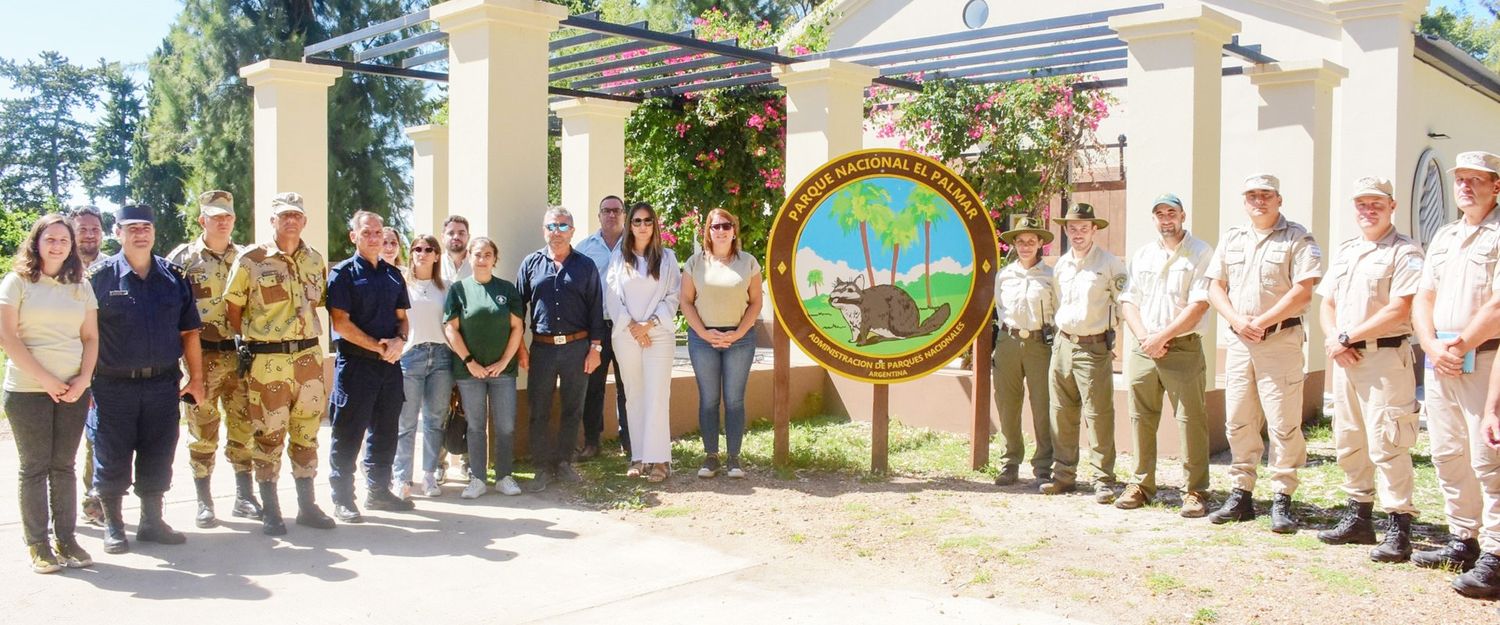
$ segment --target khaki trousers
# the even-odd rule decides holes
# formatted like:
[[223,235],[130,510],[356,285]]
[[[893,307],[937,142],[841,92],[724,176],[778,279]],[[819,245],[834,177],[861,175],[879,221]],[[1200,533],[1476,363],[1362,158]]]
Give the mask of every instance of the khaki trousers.
[[1201,336],[1195,334],[1174,338],[1169,344],[1167,353],[1159,359],[1152,359],[1136,348],[1132,349],[1126,365],[1130,387],[1130,411],[1133,424],[1136,460],[1135,481],[1150,497],[1156,494],[1157,435],[1163,409],[1162,397],[1164,392],[1173,407],[1185,462],[1186,491],[1206,492],[1210,484],[1208,467],[1209,441],[1205,397],[1206,368]]
[[1486,445],[1477,430],[1487,392],[1489,373],[1494,364],[1496,351],[1478,352],[1474,372],[1456,377],[1444,377],[1427,370],[1424,402],[1432,446],[1432,455],[1445,503],[1451,534],[1461,539],[1476,538],[1481,540],[1481,549],[1491,553],[1500,552],[1500,454]]
[[1254,492],[1256,472],[1266,446],[1259,433],[1264,425],[1267,429],[1271,445],[1268,461],[1274,494],[1293,495],[1299,483],[1296,472],[1306,461],[1306,445],[1301,429],[1305,357],[1302,350],[1305,336],[1301,325],[1271,334],[1258,344],[1249,344],[1236,338],[1227,349],[1225,370],[1226,404],[1226,432],[1232,455],[1232,462],[1229,474],[1233,488]]
[[1036,447],[1031,460],[1034,475],[1051,473],[1053,464],[1053,447],[1050,429],[1050,396],[1048,379],[1052,348],[1045,344],[1038,332],[1025,339],[1016,338],[1005,332],[999,332],[996,340],[992,371],[993,398],[999,417],[1000,432],[1004,447],[1000,468],[1018,466],[1024,457],[1022,417],[1023,395],[1028,395],[1036,441]]
[[1339,464],[1347,477],[1341,489],[1357,502],[1371,502],[1378,491],[1382,508],[1388,513],[1417,514],[1412,502],[1414,475],[1410,449],[1417,439],[1419,415],[1416,411],[1415,382],[1412,372],[1413,356],[1411,349],[1404,345],[1400,347],[1363,350],[1361,362],[1347,368],[1332,363],[1334,406],[1334,436]]
[[189,443],[190,464],[195,478],[209,477],[214,467],[221,423],[227,431],[224,454],[236,473],[251,471],[251,446],[253,430],[248,418],[245,389],[238,376],[238,358],[236,353],[204,350],[203,359],[207,398],[195,405],[184,407],[188,430],[193,440]]
[[1055,338],[1049,378],[1052,401],[1050,421],[1054,450],[1054,478],[1060,482],[1076,481],[1079,457],[1080,416],[1087,418],[1090,428],[1090,462],[1100,481],[1113,482],[1115,460],[1112,355],[1103,342],[1078,345],[1059,334]]

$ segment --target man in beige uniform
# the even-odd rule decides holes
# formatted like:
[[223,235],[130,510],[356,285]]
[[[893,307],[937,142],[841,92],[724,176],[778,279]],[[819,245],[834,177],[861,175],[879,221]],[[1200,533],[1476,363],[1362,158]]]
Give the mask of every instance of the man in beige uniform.
[[1497,345],[1496,334],[1500,327],[1500,298],[1493,287],[1500,255],[1500,211],[1496,211],[1496,194],[1500,189],[1500,156],[1484,152],[1459,153],[1453,173],[1455,201],[1462,214],[1459,219],[1440,228],[1432,240],[1413,307],[1412,324],[1428,360],[1424,402],[1432,450],[1452,539],[1442,550],[1412,553],[1411,562],[1425,568],[1474,569],[1454,579],[1453,588],[1465,596],[1491,598],[1500,596],[1500,455],[1487,445],[1478,428]]
[[1098,474],[1094,488],[1096,502],[1108,504],[1114,500],[1114,464],[1115,460],[1113,394],[1113,334],[1118,320],[1117,301],[1127,279],[1125,264],[1111,253],[1094,244],[1095,233],[1109,225],[1107,221],[1095,217],[1092,205],[1079,203],[1061,221],[1072,248],[1059,259],[1054,270],[1058,307],[1054,317],[1058,328],[1051,361],[1049,381],[1053,401],[1050,414],[1054,453],[1054,480],[1038,487],[1043,494],[1057,494],[1075,489],[1079,459],[1080,412],[1088,421],[1090,432],[1090,463]]
[[236,495],[232,516],[260,520],[261,510],[253,492],[250,451],[252,429],[248,420],[245,389],[239,380],[234,331],[227,323],[225,295],[229,275],[238,258],[239,249],[231,240],[235,219],[232,194],[216,189],[199,195],[201,237],[175,248],[167,257],[168,261],[180,266],[191,286],[203,325],[200,337],[207,394],[203,402],[185,407],[188,430],[193,440],[188,446],[198,502],[196,527],[207,528],[218,525],[214,512],[210,484],[221,423],[227,433],[224,454],[235,472]]
[[1264,446],[1260,433],[1262,425],[1268,426],[1271,448],[1268,463],[1273,481],[1272,532],[1295,533],[1298,525],[1292,513],[1292,497],[1298,484],[1296,469],[1306,462],[1305,440],[1301,431],[1305,333],[1301,316],[1307,312],[1314,288],[1323,275],[1322,253],[1313,237],[1303,226],[1289,221],[1281,214],[1282,199],[1277,176],[1256,173],[1246,179],[1242,196],[1251,224],[1232,228],[1224,236],[1209,266],[1210,301],[1234,334],[1228,346],[1225,369],[1227,435],[1232,455],[1230,474],[1233,490],[1221,508],[1208,516],[1214,524],[1252,520],[1255,516],[1252,495]]
[[1042,259],[1042,246],[1052,242],[1054,235],[1033,218],[1027,218],[999,237],[1011,247],[1016,256],[998,272],[996,278],[996,318],[1000,325],[993,352],[994,364],[992,371],[993,398],[999,417],[1000,430],[1005,450],[995,483],[1002,486],[1016,483],[1024,453],[1021,412],[1023,397],[1029,395],[1033,426],[1037,444],[1031,460],[1033,475],[1040,482],[1051,480],[1053,456],[1049,419],[1049,372],[1053,313],[1057,308],[1053,271]]
[[1376,540],[1372,515],[1378,477],[1379,497],[1389,518],[1384,543],[1371,552],[1372,561],[1401,563],[1409,559],[1411,522],[1417,511],[1412,502],[1413,471],[1410,448],[1417,438],[1418,421],[1412,351],[1408,342],[1411,333],[1410,312],[1423,264],[1422,248],[1411,238],[1399,233],[1391,222],[1396,206],[1390,180],[1370,176],[1355,181],[1352,197],[1361,234],[1338,245],[1328,276],[1317,289],[1322,298],[1320,321],[1326,337],[1324,348],[1330,362],[1334,400],[1334,432],[1338,461],[1346,476],[1343,488],[1350,498],[1343,519],[1335,528],[1317,533],[1320,541],[1330,544],[1374,544]]
[[1135,483],[1129,485],[1115,506],[1122,509],[1138,509],[1151,501],[1156,492],[1157,434],[1161,418],[1163,392],[1172,403],[1185,461],[1186,482],[1180,515],[1191,519],[1207,514],[1209,440],[1205,400],[1206,372],[1202,336],[1207,331],[1208,291],[1207,271],[1214,248],[1184,229],[1186,214],[1180,199],[1171,193],[1157,197],[1151,208],[1160,238],[1140,248],[1131,258],[1127,287],[1120,297],[1123,316],[1138,342],[1127,358],[1136,459]]

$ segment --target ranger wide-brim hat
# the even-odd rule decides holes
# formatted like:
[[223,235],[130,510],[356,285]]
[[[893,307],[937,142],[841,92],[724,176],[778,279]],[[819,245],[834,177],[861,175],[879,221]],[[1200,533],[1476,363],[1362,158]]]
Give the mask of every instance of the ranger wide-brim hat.
[[1062,222],[1079,221],[1090,221],[1094,223],[1098,229],[1104,229],[1108,227],[1109,221],[1095,217],[1094,207],[1086,203],[1078,203],[1071,208],[1064,216],[1056,218],[1056,221]]
[[1014,239],[1023,234],[1032,234],[1037,236],[1043,244],[1051,243],[1054,239],[1054,234],[1043,227],[1038,219],[1031,217],[1026,217],[1017,221],[1014,227],[1000,234],[999,239],[1008,244],[1014,244]]

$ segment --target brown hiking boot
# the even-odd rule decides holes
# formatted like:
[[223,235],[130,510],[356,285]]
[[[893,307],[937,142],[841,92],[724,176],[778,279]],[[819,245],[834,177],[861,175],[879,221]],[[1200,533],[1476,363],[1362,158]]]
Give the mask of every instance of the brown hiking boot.
[[1198,491],[1189,491],[1184,494],[1180,511],[1180,516],[1184,518],[1200,518],[1206,516],[1208,507],[1208,497],[1206,493]]
[[1077,485],[1073,480],[1055,480],[1043,483],[1039,486],[1038,490],[1041,494],[1048,495],[1054,495],[1066,493],[1073,491]]
[[1123,492],[1114,503],[1115,508],[1127,510],[1138,509],[1150,503],[1151,497],[1147,495],[1143,488],[1137,484],[1130,484],[1125,487]]

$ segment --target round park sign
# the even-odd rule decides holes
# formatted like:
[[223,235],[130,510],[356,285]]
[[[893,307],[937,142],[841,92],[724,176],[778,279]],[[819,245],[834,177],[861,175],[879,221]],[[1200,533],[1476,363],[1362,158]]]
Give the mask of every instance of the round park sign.
[[852,152],[830,161],[807,177],[788,196],[772,224],[767,262],[772,303],[784,330],[801,348],[829,370],[852,379],[880,383],[916,379],[961,356],[988,322],[993,305],[994,274],[998,266],[994,225],[974,190],[960,177],[939,162],[909,151],[877,149]]

